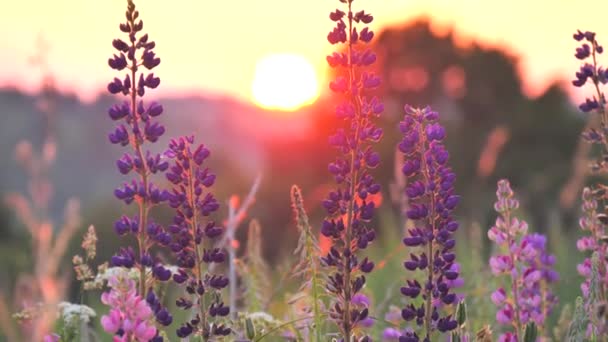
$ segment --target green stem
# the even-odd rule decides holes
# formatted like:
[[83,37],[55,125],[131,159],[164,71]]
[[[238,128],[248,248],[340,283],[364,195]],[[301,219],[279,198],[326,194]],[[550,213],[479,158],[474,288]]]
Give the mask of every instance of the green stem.
[[[202,284],[203,282],[203,267],[201,245],[196,243],[196,236],[198,224],[198,216],[195,198],[194,179],[194,174],[193,167],[191,162],[188,169],[188,197],[189,205],[193,211],[192,219],[190,222],[191,233],[193,238],[195,255],[196,259],[195,262],[196,268],[195,272],[198,281]],[[205,308],[205,299],[204,294],[199,296],[199,310],[201,317],[201,322],[203,329],[202,341],[208,341],[207,332],[207,318]]]
[[[146,198],[142,198],[138,204],[139,208],[138,244],[140,261],[141,261],[147,249],[145,232],[147,221],[148,208]],[[136,75],[138,67],[136,58],[134,57],[131,62],[130,71],[131,69],[131,87],[130,91],[131,99],[131,112],[133,115],[133,125],[137,125],[141,119],[137,114],[137,93],[136,84],[137,80]],[[137,136],[133,136],[132,143],[136,153],[141,162],[141,169],[138,171],[141,177],[145,193],[147,194],[148,190],[148,169],[142,150],[143,140],[141,143]],[[146,273],[145,266],[140,264],[140,280],[139,289],[140,294],[144,299],[146,296]],[[129,21],[132,29],[135,24],[134,18]],[[131,46],[135,51],[135,42],[131,42]]]
[[315,257],[316,254],[312,242],[312,238],[311,233],[309,228],[308,230],[307,253],[310,259],[312,276],[311,283],[312,288],[313,310],[315,326],[315,337],[317,342],[321,342],[321,325],[322,327],[321,315],[319,305],[319,293],[318,288],[319,284],[318,275],[317,276],[318,269]]

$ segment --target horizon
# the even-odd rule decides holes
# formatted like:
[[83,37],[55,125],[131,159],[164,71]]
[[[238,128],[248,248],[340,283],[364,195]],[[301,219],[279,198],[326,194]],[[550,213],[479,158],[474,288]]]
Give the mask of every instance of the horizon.
[[[140,4],[141,10],[146,12],[145,28],[152,40],[157,41],[159,54],[164,61],[159,68],[163,86],[156,97],[199,96],[217,98],[233,98],[253,105],[251,86],[258,61],[270,55],[285,53],[302,56],[312,64],[322,93],[327,87],[325,56],[332,51],[325,38],[330,22],[312,26],[309,22],[318,22],[318,12],[331,12],[336,5],[319,0],[289,3],[279,0],[264,0],[264,5],[243,2],[239,12],[234,11],[234,2],[222,2],[204,6],[192,0],[187,0],[180,6],[169,6],[162,2],[152,1]],[[547,10],[548,0],[528,4],[523,0],[514,1],[505,7],[472,0],[459,1],[458,5],[446,0],[410,1],[387,0],[382,3],[362,2],[354,7],[363,7],[379,19],[372,26],[377,33],[386,28],[403,26],[409,22],[423,18],[429,19],[435,32],[442,33],[453,31],[456,43],[461,47],[475,42],[482,46],[499,48],[518,58],[517,67],[524,93],[530,97],[537,97],[555,82],[570,82],[572,72],[580,63],[572,56],[575,45],[570,38],[575,29],[596,30],[601,41],[604,36],[599,24],[604,7],[608,12],[608,4],[599,0],[594,0],[585,6],[596,8],[580,16],[567,17],[581,7],[570,2]],[[29,62],[37,52],[38,39],[41,35],[48,45],[47,63],[60,92],[77,95],[81,101],[92,102],[103,93],[111,72],[105,66],[112,53],[111,40],[119,34],[116,21],[123,18],[123,1],[72,4],[69,0],[58,0],[51,4],[38,0],[33,3],[40,9],[34,15],[30,10],[32,3],[13,2],[0,16],[0,51],[6,58],[0,69],[0,88],[15,88],[31,95],[40,88],[41,71]],[[210,16],[201,20],[196,16],[205,9],[210,13],[230,13],[225,17]],[[185,54],[183,47],[186,37],[200,39]],[[256,24],[257,31],[243,40],[248,31],[239,29]],[[576,100],[583,94],[566,87],[567,92]],[[46,9],[53,8],[57,15],[45,17]],[[514,17],[521,18],[514,30],[512,21]],[[226,21],[230,17],[239,27]],[[197,33],[185,36],[186,31]],[[570,25],[562,25],[565,18]],[[16,32],[13,27],[24,28]],[[293,28],[275,30],[286,26]]]

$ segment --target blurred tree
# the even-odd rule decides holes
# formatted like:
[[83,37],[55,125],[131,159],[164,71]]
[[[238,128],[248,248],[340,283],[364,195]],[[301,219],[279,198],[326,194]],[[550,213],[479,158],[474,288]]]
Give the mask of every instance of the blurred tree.
[[[521,187],[525,205],[531,210],[535,229],[545,229],[549,210],[558,206],[559,191],[571,173],[571,161],[584,120],[574,112],[566,93],[554,83],[538,98],[529,98],[522,91],[521,80],[516,67],[518,59],[504,49],[483,47],[475,42],[464,48],[455,43],[453,31],[440,35],[434,32],[430,21],[422,19],[400,27],[389,28],[380,33],[375,50],[380,51],[378,67],[384,81],[382,91],[387,105],[385,147],[395,146],[400,136],[393,127],[402,115],[402,106],[407,103],[417,106],[430,105],[440,112],[443,123],[447,126],[449,139],[447,143],[452,155],[452,164],[458,176],[458,192],[464,194],[460,214],[483,223],[491,209],[495,182],[500,178],[509,178],[516,187]],[[493,150],[495,163],[484,175],[478,173],[479,161],[491,134],[498,126],[506,133],[502,147]],[[391,157],[388,151],[382,154]]]

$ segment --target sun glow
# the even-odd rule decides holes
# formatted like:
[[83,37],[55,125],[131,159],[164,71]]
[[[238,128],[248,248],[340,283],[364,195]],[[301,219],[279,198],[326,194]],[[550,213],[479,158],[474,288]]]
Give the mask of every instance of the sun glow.
[[318,83],[314,69],[310,62],[300,55],[286,54],[275,54],[264,57],[257,64],[254,79],[252,85],[252,96],[255,103],[263,108],[287,111],[292,111],[309,104],[315,101],[319,95],[319,90]]

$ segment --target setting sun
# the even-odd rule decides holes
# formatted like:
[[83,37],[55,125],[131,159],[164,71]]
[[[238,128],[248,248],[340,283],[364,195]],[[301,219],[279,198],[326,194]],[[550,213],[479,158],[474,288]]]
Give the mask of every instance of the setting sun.
[[255,103],[263,108],[291,111],[308,104],[311,104],[319,95],[318,83],[313,66],[302,56],[290,54],[274,54],[263,58],[257,64],[254,79],[252,85],[252,96]]

